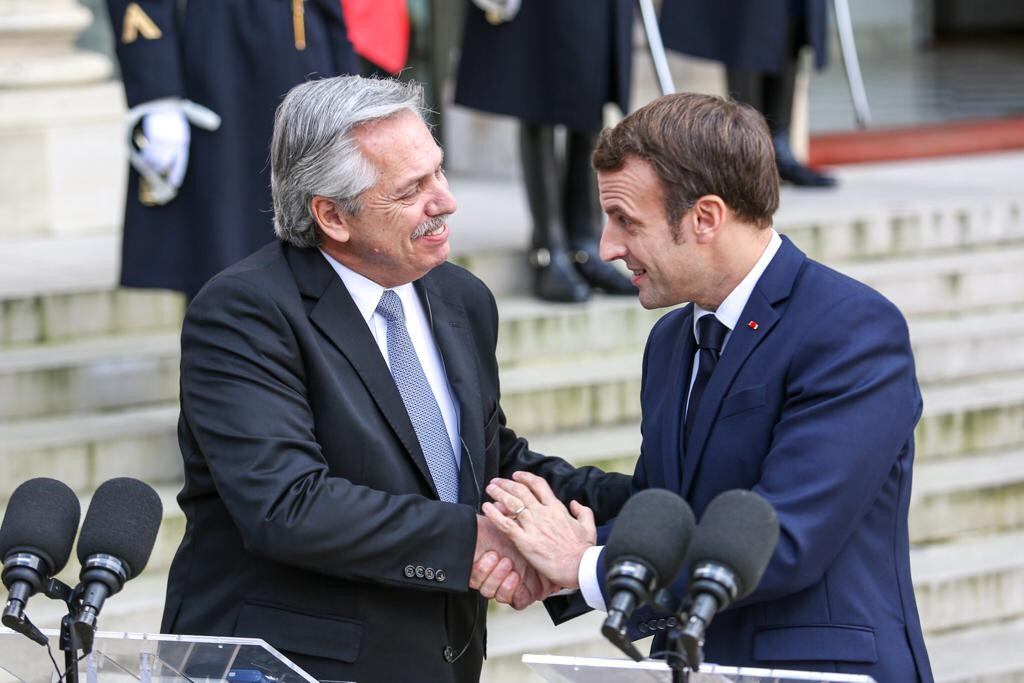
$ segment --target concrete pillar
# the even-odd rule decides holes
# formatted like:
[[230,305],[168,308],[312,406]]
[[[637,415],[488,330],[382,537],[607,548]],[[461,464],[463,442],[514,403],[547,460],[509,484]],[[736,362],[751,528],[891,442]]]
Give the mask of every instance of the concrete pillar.
[[91,13],[75,0],[0,0],[0,240],[70,236],[116,232],[120,228],[126,172],[126,156],[123,130],[124,101],[122,85],[110,80],[112,65],[106,56],[74,48],[75,36],[91,22]]

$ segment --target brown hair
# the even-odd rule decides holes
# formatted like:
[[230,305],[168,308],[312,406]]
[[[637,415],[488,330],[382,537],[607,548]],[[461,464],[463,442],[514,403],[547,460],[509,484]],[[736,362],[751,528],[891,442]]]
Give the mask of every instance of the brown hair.
[[666,217],[675,230],[683,216],[702,195],[716,194],[733,210],[739,219],[763,227],[769,227],[779,202],[779,180],[771,137],[763,116],[753,108],[733,100],[714,96],[689,93],[679,93],[661,97],[629,115],[616,126],[601,132],[591,161],[598,172],[619,170],[630,156],[649,162],[663,185]]

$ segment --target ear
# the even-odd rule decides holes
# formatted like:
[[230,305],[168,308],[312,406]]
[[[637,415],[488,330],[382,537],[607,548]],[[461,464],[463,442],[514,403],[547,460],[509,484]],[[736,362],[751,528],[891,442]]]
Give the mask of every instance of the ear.
[[716,195],[705,195],[698,199],[691,210],[694,223],[694,231],[699,243],[707,243],[713,240],[721,227],[726,221],[728,209],[723,199]]
[[314,196],[311,201],[311,211],[315,220],[325,236],[337,242],[343,243],[348,241],[350,237],[350,231],[348,221],[348,216],[341,211],[337,202],[329,198],[321,196]]

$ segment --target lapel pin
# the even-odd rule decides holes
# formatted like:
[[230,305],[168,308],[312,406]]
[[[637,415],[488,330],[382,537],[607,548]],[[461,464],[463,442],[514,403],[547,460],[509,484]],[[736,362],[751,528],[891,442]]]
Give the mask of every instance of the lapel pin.
[[753,320],[752,320],[747,323],[748,327],[753,330],[758,330],[759,326],[757,322]]

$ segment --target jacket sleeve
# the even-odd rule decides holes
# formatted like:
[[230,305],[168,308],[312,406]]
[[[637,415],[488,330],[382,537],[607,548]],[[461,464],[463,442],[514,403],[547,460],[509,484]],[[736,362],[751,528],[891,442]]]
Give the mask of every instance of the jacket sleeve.
[[[527,440],[519,436],[507,424],[506,416],[500,406],[500,384],[495,353],[498,327],[498,313],[493,295],[480,283],[482,298],[466,307],[477,315],[487,315],[478,324],[491,334],[481,354],[486,367],[485,372],[491,376],[498,402],[499,437],[499,452],[498,475],[507,479],[515,471],[526,470],[544,478],[561,501],[567,505],[573,499],[594,510],[597,524],[601,525],[616,515],[630,494],[632,477],[619,473],[607,473],[593,466],[575,467],[560,457],[548,456],[530,450]],[[481,482],[482,487],[488,482]]]
[[133,107],[152,100],[169,97],[183,97],[185,93],[180,54],[181,47],[177,24],[177,0],[107,0],[114,36],[116,51],[122,74],[128,106]]
[[[191,304],[183,327],[181,379],[182,429],[190,432],[216,491],[250,552],[287,564],[335,576],[381,584],[449,591],[467,590],[476,536],[476,516],[471,506],[447,504],[415,494],[402,494],[374,489],[331,474],[316,437],[317,427],[305,392],[310,380],[289,319],[269,293],[242,277],[224,276],[214,279]],[[428,581],[402,573],[406,565],[426,565],[445,570],[445,580]]]

